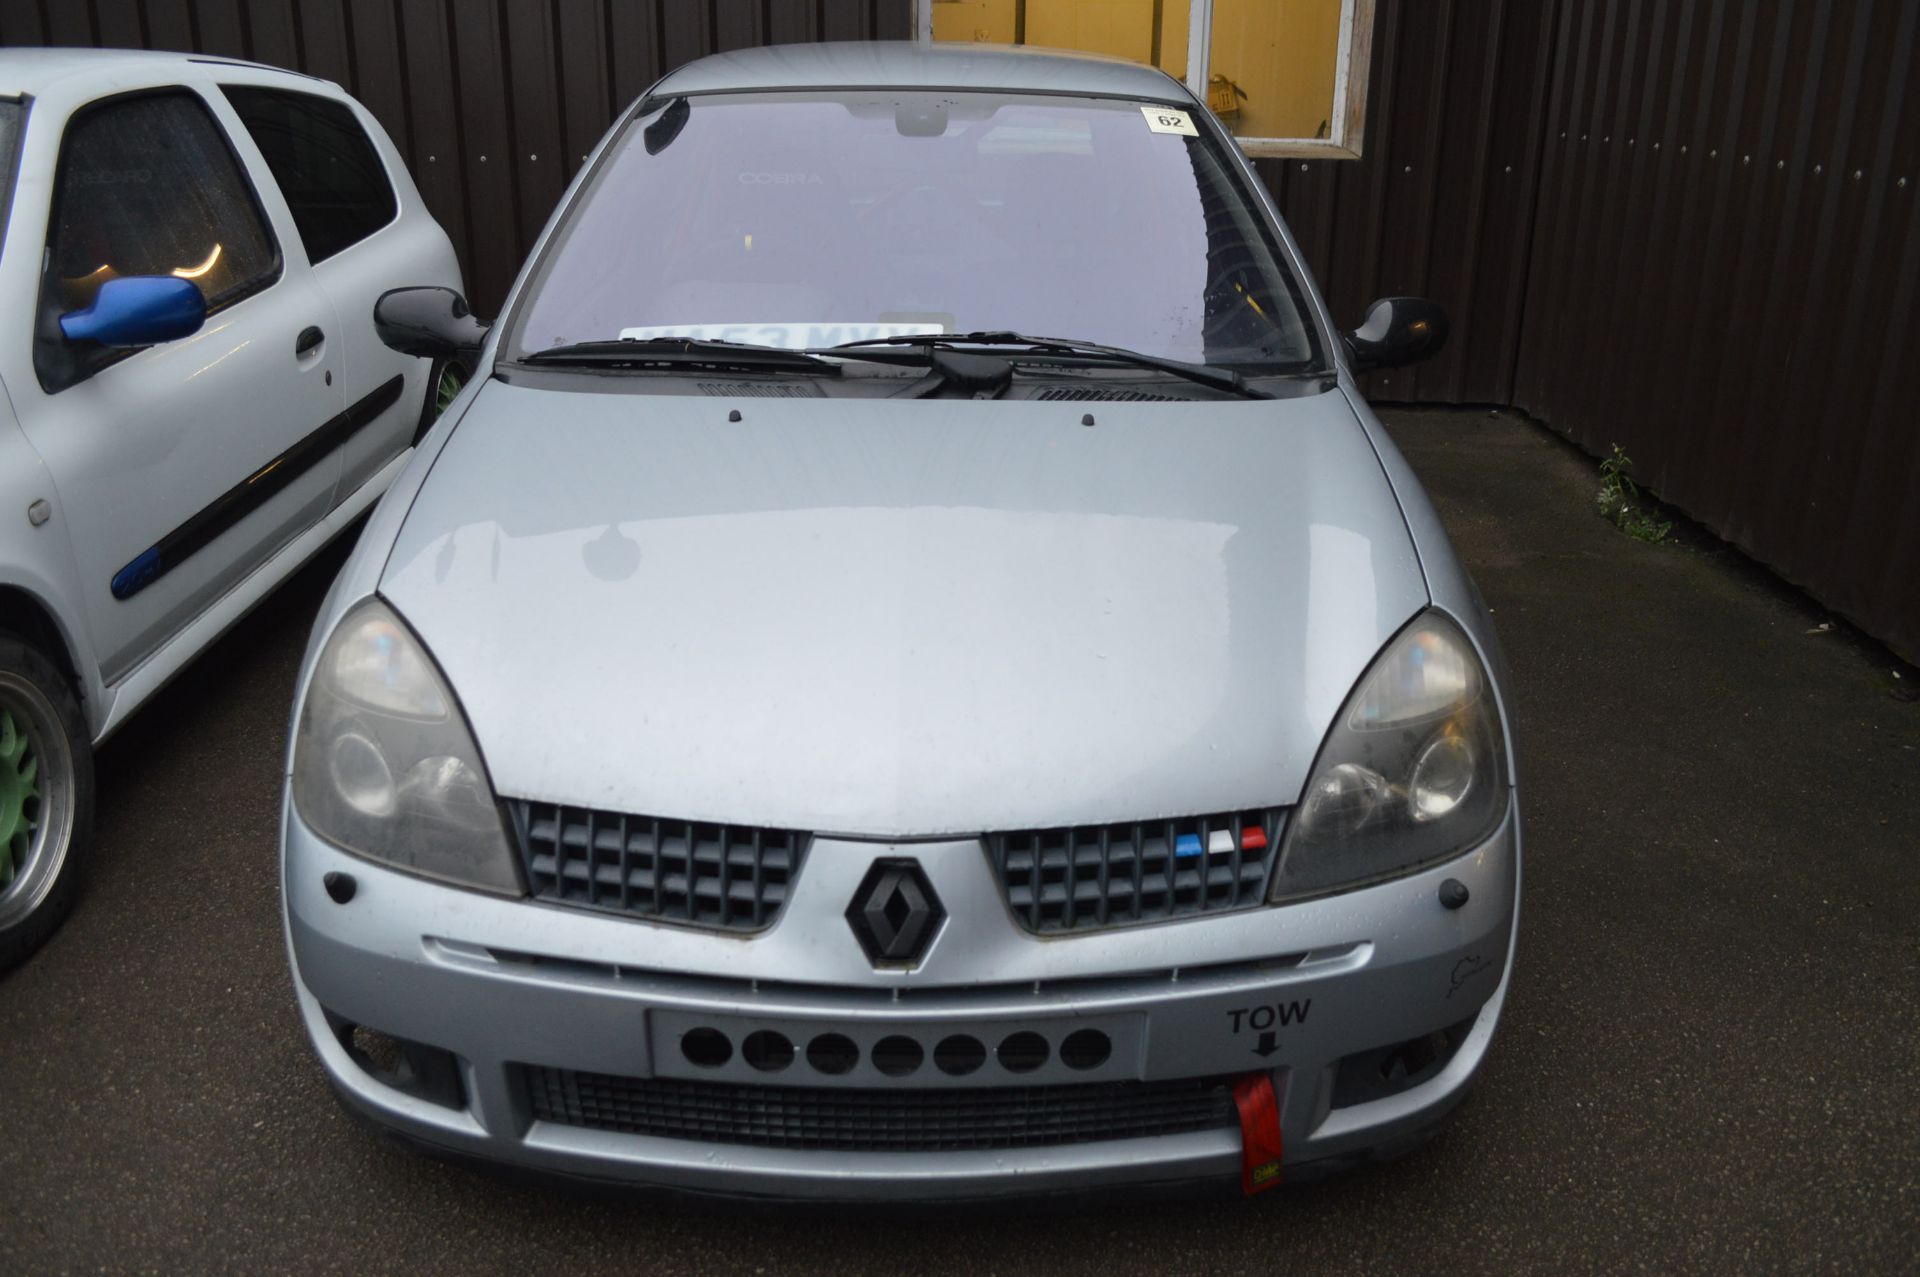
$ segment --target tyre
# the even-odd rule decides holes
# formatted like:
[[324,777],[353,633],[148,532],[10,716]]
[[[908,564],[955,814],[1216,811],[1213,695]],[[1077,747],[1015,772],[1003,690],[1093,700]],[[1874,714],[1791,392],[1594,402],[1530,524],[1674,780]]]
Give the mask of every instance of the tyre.
[[0,633],[0,972],[20,963],[58,927],[72,907],[81,885],[93,814],[93,761],[89,734],[71,688],[52,663],[31,646]]
[[463,363],[454,359],[444,358],[435,361],[431,368],[428,390],[413,441],[416,446],[432,425],[464,387],[471,374]]

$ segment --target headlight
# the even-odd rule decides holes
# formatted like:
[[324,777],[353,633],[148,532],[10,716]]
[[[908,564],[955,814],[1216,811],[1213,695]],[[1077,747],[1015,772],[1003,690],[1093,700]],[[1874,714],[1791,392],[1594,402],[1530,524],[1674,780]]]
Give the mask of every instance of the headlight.
[[310,683],[294,747],[291,789],[300,818],[318,835],[350,852],[425,876],[505,894],[523,894],[510,842],[478,751],[461,710],[424,648],[392,611],[378,600],[361,604],[340,622],[321,652]]
[[1451,857],[1484,841],[1499,824],[1509,804],[1504,738],[1488,679],[1469,640],[1450,619],[1430,610],[1403,630],[1368,670],[1338,716],[1318,756],[1309,784],[1287,827],[1272,898],[1279,900],[1322,894],[1400,875]]

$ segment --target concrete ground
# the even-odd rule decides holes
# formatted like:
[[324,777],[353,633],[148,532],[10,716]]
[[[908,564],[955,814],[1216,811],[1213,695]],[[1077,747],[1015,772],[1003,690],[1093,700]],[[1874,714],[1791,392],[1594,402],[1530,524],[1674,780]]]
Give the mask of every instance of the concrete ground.
[[1506,1018],[1477,1092],[1438,1141],[1397,1163],[1246,1202],[1141,1204],[1061,1217],[750,1216],[643,1201],[582,1199],[420,1159],[377,1140],[333,1105],[296,1022],[278,919],[274,844],[286,707],[308,625],[340,554],[307,571],[151,706],[103,753],[93,886],[63,934],[0,985],[0,1271],[161,1270],[1026,1272],[1805,1268],[1912,1269],[1920,1243],[1920,704],[1896,701],[1890,659],[1838,630],[1812,634],[1826,616],[1695,531],[1661,547],[1633,542],[1591,514],[1592,467],[1531,425],[1482,411],[1389,415],[1492,606],[1517,678],[1529,850],[1518,971]]

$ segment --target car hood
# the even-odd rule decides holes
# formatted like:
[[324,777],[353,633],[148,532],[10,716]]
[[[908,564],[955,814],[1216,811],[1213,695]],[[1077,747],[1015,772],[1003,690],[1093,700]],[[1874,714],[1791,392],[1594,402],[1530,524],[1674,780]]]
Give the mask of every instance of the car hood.
[[650,815],[890,838],[1208,813],[1296,802],[1331,718],[1382,644],[1428,601],[1424,580],[1397,502],[1352,410],[1338,391],[1272,401],[1082,402],[718,398],[536,388],[493,381],[480,389],[425,481],[392,549],[380,589],[423,638],[462,701],[498,793]]

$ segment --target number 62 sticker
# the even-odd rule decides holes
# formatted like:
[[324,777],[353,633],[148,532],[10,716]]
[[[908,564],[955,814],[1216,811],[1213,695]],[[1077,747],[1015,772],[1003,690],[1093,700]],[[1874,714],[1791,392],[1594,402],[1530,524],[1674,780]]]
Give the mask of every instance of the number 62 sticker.
[[1141,110],[1149,128],[1152,132],[1198,137],[1198,131],[1186,112],[1175,108],[1155,106],[1142,106]]

